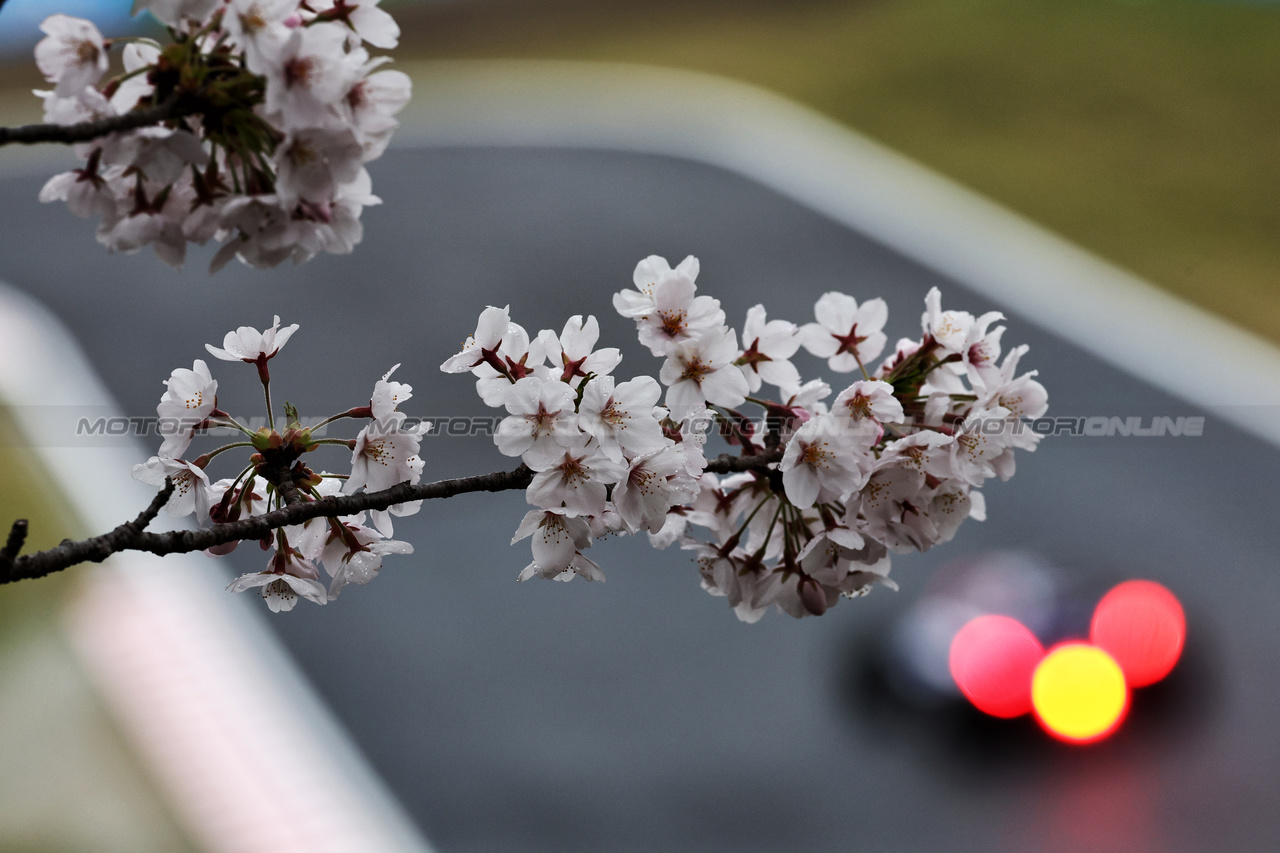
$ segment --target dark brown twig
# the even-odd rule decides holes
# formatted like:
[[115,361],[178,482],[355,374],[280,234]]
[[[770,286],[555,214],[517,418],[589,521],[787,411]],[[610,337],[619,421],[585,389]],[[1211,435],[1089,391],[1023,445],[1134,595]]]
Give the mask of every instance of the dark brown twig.
[[[123,524],[106,534],[80,541],[65,540],[55,548],[14,558],[0,583],[45,576],[84,562],[100,562],[112,554],[124,551],[142,551],[160,555],[194,552],[235,541],[260,539],[276,529],[297,524],[317,517],[343,517],[369,510],[385,510],[392,506],[415,501],[448,497],[475,492],[493,492],[527,488],[533,478],[533,471],[523,464],[516,469],[415,485],[406,482],[381,491],[333,496],[292,504],[271,512],[197,530],[184,530],[161,533],[147,533],[145,528],[168,500],[174,484],[167,480],[165,487],[135,520]],[[725,453],[709,461],[706,471],[716,473],[728,473],[763,469],[782,458],[779,450],[752,456],[734,456]]]
[[17,558],[25,541],[28,531],[28,522],[25,518],[14,521],[8,536],[6,543],[0,551],[0,559],[11,562]]
[[14,561],[18,556],[25,541],[28,531],[28,520],[20,519],[13,522],[5,545],[0,551],[0,583],[8,582]]
[[10,128],[0,127],[0,145],[15,144],[62,143],[70,144],[88,141],[115,132],[156,125],[168,120],[199,112],[195,105],[185,103],[175,95],[161,104],[132,110],[123,114],[69,125],[51,124],[34,124]]

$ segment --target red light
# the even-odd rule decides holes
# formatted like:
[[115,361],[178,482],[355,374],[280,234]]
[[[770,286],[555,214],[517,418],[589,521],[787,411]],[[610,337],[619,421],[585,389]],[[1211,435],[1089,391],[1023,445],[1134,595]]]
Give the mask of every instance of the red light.
[[1045,653],[1040,641],[1019,621],[1003,615],[984,615],[971,620],[956,635],[950,647],[949,664],[952,675],[961,691],[979,710],[996,717],[1013,718],[1032,710],[1032,675]]
[[1159,681],[1170,672],[1180,657],[1185,637],[1185,617],[1180,603],[1168,589],[1153,581],[1131,580],[1120,584],[1107,593],[1096,608],[1091,625],[1091,642],[1106,651],[1119,663],[1129,687],[1143,687]]

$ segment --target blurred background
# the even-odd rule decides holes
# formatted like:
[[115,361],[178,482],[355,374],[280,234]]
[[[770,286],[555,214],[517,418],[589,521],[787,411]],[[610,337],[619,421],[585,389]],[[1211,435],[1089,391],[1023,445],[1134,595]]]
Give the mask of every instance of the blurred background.
[[[761,85],[829,115],[1066,236],[1081,245],[1249,329],[1280,340],[1280,303],[1276,291],[1280,261],[1279,162],[1275,155],[1280,115],[1280,66],[1273,59],[1280,40],[1280,3],[1263,0],[1062,0],[1050,3],[1013,0],[509,0],[383,0],[405,30],[397,58],[539,58],[620,61],[705,71]],[[14,120],[38,118],[38,104],[25,91],[41,83],[30,57],[40,20],[53,9],[91,17],[109,31],[129,29],[129,0],[7,0],[0,36],[6,56],[3,78]]]
[[[699,592],[683,555],[631,548],[604,559],[619,575],[661,562],[661,580],[618,589],[511,589],[517,559],[461,509],[467,542],[419,546],[439,561],[473,559],[488,567],[481,581],[457,568],[398,589],[383,579],[338,613],[298,613],[279,635],[419,827],[442,849],[843,849],[859,830],[873,849],[1205,849],[1200,840],[1232,834],[1244,849],[1265,849],[1274,802],[1264,768],[1279,755],[1271,684],[1280,658],[1265,612],[1278,590],[1214,574],[1224,568],[1256,581],[1280,556],[1267,531],[1275,491],[1258,482],[1280,470],[1276,450],[1227,429],[1191,455],[1116,444],[1061,448],[1025,459],[1018,479],[993,486],[993,523],[913,563],[901,596],[846,603],[822,620],[793,623],[774,613],[751,635]],[[1280,3],[1216,0],[788,0],[382,0],[404,29],[397,59],[552,59],[623,62],[709,72],[764,87],[815,109],[1240,327],[1280,342],[1280,97]],[[147,414],[165,372],[238,323],[264,324],[232,304],[266,286],[318,333],[333,316],[294,298],[312,292],[340,299],[356,279],[391,289],[425,261],[395,254],[418,237],[391,221],[396,211],[419,209],[441,228],[424,239],[449,309],[417,296],[441,337],[461,338],[480,305],[509,298],[536,329],[575,311],[609,312],[602,296],[587,308],[580,264],[613,290],[641,255],[696,253],[721,266],[713,288],[735,319],[806,251],[830,260],[799,267],[797,322],[818,292],[841,286],[838,265],[895,282],[881,289],[906,334],[933,275],[808,213],[705,169],[603,154],[586,159],[534,151],[503,158],[466,150],[390,155],[374,186],[388,204],[366,215],[370,236],[350,259],[319,258],[300,270],[229,271],[210,287],[198,260],[178,279],[154,257],[109,257],[66,210],[34,203],[41,178],[7,178],[3,278],[48,301],[73,329],[127,412]],[[1183,597],[1204,641],[1116,748],[1087,755],[1054,751],[1031,726],[996,727],[913,683],[899,637],[927,599],[926,580],[950,561],[1030,564],[1069,611],[1126,575],[1161,577]],[[161,783],[118,727],[64,636],[63,610],[78,576],[2,590],[0,617],[0,850],[197,850]],[[33,48],[43,16],[57,11],[94,18],[108,35],[150,30],[121,0],[8,0],[0,10],[0,124],[39,121]],[[1033,342],[1055,405],[1073,414],[1099,395],[1131,413],[1165,413],[1174,403],[1019,322],[1010,339]],[[33,549],[89,533],[0,411],[0,519],[31,517]],[[139,336],[194,304],[214,326],[156,333],[157,348],[118,349],[106,311]],[[600,225],[601,199],[627,196],[653,208],[668,195],[680,195],[680,214],[658,227],[641,215]],[[424,660],[374,672],[351,649],[372,653],[409,636]],[[534,262],[531,293],[510,295],[521,252],[567,255]],[[491,468],[494,454],[456,452],[446,474]],[[370,381],[404,355],[392,345],[359,362]],[[585,655],[589,675],[543,663],[548,641],[564,656]],[[389,735],[408,721],[445,732],[429,745]],[[432,383],[438,348],[421,343],[415,382]],[[1195,791],[1215,785],[1219,818],[1201,817]],[[505,249],[459,248],[479,231],[503,238]],[[595,712],[587,739],[561,715]],[[796,732],[789,748],[769,726],[783,714]],[[696,647],[669,678],[649,669]],[[770,741],[727,760],[734,738]],[[826,827],[818,796],[837,804],[839,826]],[[588,233],[599,239],[578,263],[567,256]],[[95,293],[67,281],[92,269]],[[519,499],[501,504],[501,518],[518,521]],[[561,226],[526,226],[546,210]],[[647,355],[627,350],[635,371],[648,367]],[[320,341],[290,345],[322,358]],[[393,166],[416,175],[396,188]],[[958,308],[990,308],[966,294]],[[722,727],[689,718],[720,713]],[[1007,825],[993,842],[988,821]]]

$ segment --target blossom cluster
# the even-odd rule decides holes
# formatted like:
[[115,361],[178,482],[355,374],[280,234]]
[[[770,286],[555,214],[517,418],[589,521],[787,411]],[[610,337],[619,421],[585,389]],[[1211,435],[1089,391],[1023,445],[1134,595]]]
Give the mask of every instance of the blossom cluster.
[[[222,347],[205,346],[218,360],[254,364],[265,391],[269,426],[252,432],[218,407],[217,384],[204,360],[195,360],[191,369],[174,369],[156,411],[161,422],[177,427],[164,440],[157,455],[134,467],[133,477],[159,487],[169,478],[175,487],[163,510],[172,517],[194,516],[200,524],[216,525],[337,494],[382,490],[403,482],[417,483],[421,477],[420,440],[428,425],[410,425],[398,407],[412,396],[411,386],[390,379],[399,364],[376,382],[368,402],[304,428],[293,407],[285,403],[286,426],[277,432],[271,403],[269,365],[299,326],[280,327],[279,316],[265,332],[246,326],[226,335]],[[346,584],[366,584],[379,573],[384,555],[413,553],[412,545],[394,539],[393,517],[416,514],[421,502],[409,502],[390,509],[335,518],[318,518],[274,531],[258,543],[270,554],[264,571],[240,576],[227,588],[235,592],[257,588],[273,611],[291,610],[299,596],[320,604],[336,598]],[[351,451],[349,474],[315,473],[303,457],[324,445],[338,445]],[[245,438],[191,459],[186,458],[196,432],[219,427],[239,431]],[[211,481],[206,470],[214,458],[237,447],[254,451],[236,477]],[[315,437],[316,429],[345,417],[370,421],[353,440]],[[239,544],[234,542],[207,551],[213,556],[229,553]],[[320,581],[319,564],[331,578],[328,587]]]
[[[1026,345],[1002,354],[1003,315],[942,310],[936,288],[927,295],[920,339],[903,339],[878,365],[886,343],[886,303],[832,292],[818,298],[812,322],[801,325],[768,317],[762,304],[748,310],[740,338],[715,298],[697,293],[698,259],[689,256],[675,268],[655,255],[638,263],[631,288],[614,294],[614,309],[635,322],[639,341],[663,361],[657,377],[614,378],[621,356],[616,348],[599,348],[597,319],[572,316],[559,333],[546,329],[531,337],[503,308],[488,307],[461,351],[442,364],[445,373],[472,372],[483,403],[507,412],[494,437],[500,453],[521,459],[535,473],[526,498],[533,507],[517,527],[513,543],[532,536],[532,559],[519,578],[603,579],[600,567],[582,553],[597,537],[645,531],[656,548],[678,542],[696,555],[704,590],[727,598],[740,620],[755,621],[772,605],[795,617],[821,614],[843,597],[855,597],[889,581],[890,553],[920,552],[952,538],[963,519],[986,516],[981,487],[988,478],[1013,475],[1015,449],[1034,450],[1039,437],[1022,425],[1047,410],[1047,393],[1033,373],[1017,373]],[[760,463],[728,476],[708,472],[704,444],[714,431]],[[822,378],[804,380],[792,358],[802,349],[825,361],[832,374],[858,374],[838,392]],[[737,408],[749,402],[763,411],[754,421]],[[710,530],[709,541],[690,536],[690,525]]]
[[234,257],[251,266],[270,267],[290,258],[297,264],[321,252],[346,254],[362,239],[362,208],[379,203],[364,165],[384,152],[411,89],[407,75],[383,68],[387,57],[371,57],[365,46],[390,49],[398,43],[399,27],[375,0],[135,0],[168,27],[172,42],[164,46],[146,39],[121,39],[123,73],[103,83],[111,44],[90,21],[57,14],[45,19],[35,54],[38,67],[54,88],[35,93],[43,99],[45,122],[67,125],[122,115],[139,108],[176,104],[183,114],[154,126],[118,132],[75,146],[85,165],[53,177],[40,192],[41,202],[62,201],[79,217],[101,216],[96,238],[113,251],[134,252],[149,244],[166,263],[182,265],[188,244],[222,243],[210,266],[215,272]]
[[[923,551],[951,539],[965,518],[985,518],[984,482],[1013,475],[1017,450],[1034,450],[1040,436],[1024,424],[1047,411],[1047,393],[1032,372],[1018,373],[1026,345],[1002,352],[1002,315],[943,310],[937,288],[927,293],[920,337],[901,339],[885,359],[887,308],[883,301],[825,292],[814,305],[814,321],[803,325],[768,317],[762,304],[749,308],[739,335],[716,298],[697,293],[698,260],[690,256],[676,267],[652,255],[636,265],[632,288],[614,294],[614,309],[635,323],[639,341],[663,362],[654,376],[619,379],[620,349],[602,346],[596,317],[571,316],[561,329],[530,334],[510,317],[509,307],[486,307],[461,350],[440,365],[445,373],[472,373],[482,402],[505,413],[493,434],[498,451],[526,465],[514,473],[532,507],[518,524],[512,544],[531,538],[532,559],[517,578],[604,580],[600,566],[583,552],[604,536],[645,534],[656,548],[677,543],[695,554],[704,590],[726,598],[740,620],[756,622],[771,605],[792,616],[820,615],[843,598],[864,595],[877,585],[896,586],[889,578],[890,554]],[[155,456],[134,468],[134,477],[153,485],[174,483],[165,511],[214,526],[327,497],[421,481],[420,441],[430,423],[409,421],[398,407],[412,396],[412,387],[392,379],[398,364],[376,382],[367,402],[306,426],[287,402],[284,427],[276,429],[268,365],[297,330],[276,319],[268,330],[241,327],[207,350],[216,359],[254,365],[265,393],[268,426],[253,432],[218,406],[218,384],[204,360],[173,371],[157,409],[160,423],[174,425]],[[411,545],[394,539],[393,518],[418,512],[420,500],[338,518],[321,517],[277,528],[259,541],[270,554],[265,569],[234,580],[229,590],[259,589],[273,610],[291,609],[299,596],[325,604],[347,584],[371,581],[386,555],[412,553]],[[323,445],[350,450],[350,473],[316,472],[305,456]],[[249,460],[234,478],[212,481],[206,471],[215,456],[247,447]],[[235,429],[243,438],[190,459],[194,435],[210,428]],[[794,360],[803,349],[849,379],[804,378]],[[343,418],[369,421],[354,439],[320,437],[319,429]],[[708,461],[707,444],[714,436],[738,451]],[[233,542],[208,550],[220,555],[236,548]]]

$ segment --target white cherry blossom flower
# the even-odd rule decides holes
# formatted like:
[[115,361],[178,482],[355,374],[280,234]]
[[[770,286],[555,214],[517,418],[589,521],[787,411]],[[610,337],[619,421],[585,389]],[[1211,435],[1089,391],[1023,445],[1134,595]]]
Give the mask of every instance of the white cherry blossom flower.
[[461,373],[470,371],[484,362],[484,352],[496,353],[510,324],[509,305],[502,308],[489,306],[481,313],[475,332],[466,339],[460,352],[452,356],[441,365],[440,370],[447,373]]
[[720,490],[720,481],[715,473],[702,473],[696,479],[696,497],[682,505],[674,506],[668,511],[663,527],[656,533],[648,533],[648,539],[652,547],[664,549],[684,537],[689,524],[694,524],[714,530],[721,545],[734,533],[726,512],[720,512],[725,495]]
[[855,421],[873,421],[879,424],[901,424],[905,417],[901,402],[894,395],[894,387],[888,383],[878,380],[860,380],[853,383],[838,395],[832,405],[832,414],[849,418]]
[[594,516],[604,514],[608,485],[616,483],[626,474],[626,468],[608,457],[586,436],[580,434],[562,446],[547,444],[533,447],[525,455],[525,463],[536,472],[526,492],[526,499],[530,504],[546,509],[564,508],[568,514]]
[[692,279],[678,272],[673,272],[654,287],[652,310],[635,318],[640,342],[648,347],[654,356],[669,355],[676,344],[694,339],[724,327],[725,315],[718,300],[705,296],[695,296],[696,287]]
[[198,517],[206,517],[211,507],[208,476],[202,468],[180,459],[153,456],[146,462],[135,465],[132,471],[133,478],[152,486],[163,487],[166,477],[171,478],[175,489],[163,508],[167,515],[177,518],[196,513]]
[[380,421],[387,418],[396,411],[399,405],[412,397],[412,386],[407,384],[394,381],[390,381],[390,377],[401,365],[396,363],[375,385],[370,404],[373,418]]
[[196,359],[191,370],[183,368],[176,369],[164,383],[167,387],[157,408],[161,429],[167,431],[159,452],[160,457],[178,458],[187,450],[193,437],[195,427],[212,413],[216,404],[217,381],[213,379],[204,361]]
[[809,555],[801,562],[802,572],[784,572],[776,569],[765,579],[758,594],[758,601],[761,606],[776,605],[779,610],[795,618],[821,615],[838,602],[841,590],[834,584],[820,582],[818,575],[832,575],[830,560],[825,553],[818,551]]
[[868,474],[863,465],[869,455],[847,437],[846,433],[832,416],[824,415],[811,420],[799,428],[789,442],[779,467],[788,499],[795,507],[808,508],[819,502],[827,502],[860,488],[866,482]]
[[[862,491],[861,511],[866,520],[865,533],[897,553],[927,550],[939,541],[941,533],[931,514],[935,491],[927,487],[924,476],[917,471],[902,465],[895,465],[878,469],[871,477]],[[949,507],[953,507],[959,485],[954,483],[944,484],[948,496],[942,502]],[[950,519],[956,514],[944,512],[944,516]]]
[[[987,374],[981,384],[974,387],[980,391],[981,408],[1004,407],[1016,419],[1031,420],[1044,416],[1048,408],[1048,394],[1043,385],[1034,379],[1038,371],[1033,371],[1018,375],[1017,370],[1020,359],[1030,348],[1026,345],[1021,345],[1008,353],[997,371]],[[1040,436],[1025,430],[1034,438],[1027,440],[1026,449],[1032,449]]]
[[585,520],[591,532],[593,538],[604,538],[614,534],[626,533],[630,532],[611,501],[607,501],[602,511],[596,514],[579,516]]
[[400,124],[394,117],[408,102],[411,92],[411,80],[407,74],[393,70],[373,71],[388,60],[384,56],[372,60],[362,68],[360,76],[347,92],[343,104],[348,115],[348,123],[363,148],[366,163],[381,156],[389,143],[393,132]]
[[748,310],[742,333],[743,354],[736,360],[747,379],[750,393],[758,392],[764,382],[783,388],[790,388],[800,385],[799,372],[789,360],[799,349],[801,341],[798,327],[792,322],[780,320],[766,321],[766,311],[763,305],[757,305]]
[[363,150],[354,133],[348,128],[307,128],[290,132],[277,148],[274,157],[277,174],[276,193],[285,208],[291,208],[301,201],[327,206],[340,185],[349,184],[356,180],[362,170]]
[[594,438],[605,453],[617,461],[658,450],[670,442],[662,433],[662,427],[652,413],[662,393],[660,385],[651,377],[643,376],[615,385],[614,377],[604,376],[591,380],[584,390],[578,413],[577,422],[581,430]]
[[186,186],[163,187],[135,176],[107,182],[115,194],[117,207],[115,213],[104,218],[96,232],[97,241],[112,251],[131,253],[150,245],[161,259],[173,266],[180,267],[184,259],[187,244],[182,225],[188,209],[189,199],[185,195]]
[[985,479],[997,476],[1006,481],[1013,475],[1014,457],[1012,449],[1015,438],[1015,421],[1008,410],[998,406],[993,408],[972,411],[956,432],[954,442],[951,446],[954,477],[971,486],[980,486]]
[[379,0],[311,0],[310,7],[321,15],[333,16],[333,19],[349,26],[351,35],[356,43],[362,40],[378,48],[391,49],[397,47],[400,29],[391,15],[378,7]]
[[726,555],[723,549],[692,539],[682,541],[682,548],[694,551],[703,589],[714,596],[727,598],[738,619],[749,624],[756,622],[765,614],[768,604],[758,605],[757,600],[766,582],[767,569],[761,564],[752,562],[748,554],[737,549]]
[[[160,186],[170,186],[184,178],[186,172],[191,166],[204,167],[210,158],[198,137],[190,131],[163,127],[144,127],[127,133],[115,134],[104,141],[102,148],[105,161],[126,166],[140,173],[148,181]],[[184,210],[173,216],[180,226],[188,211]],[[186,189],[185,184],[179,192]]]
[[991,323],[1005,318],[1001,312],[992,311],[984,314],[977,318],[970,327],[967,341],[961,351],[961,369],[966,372],[971,383],[979,385],[1000,375],[997,365],[1001,352],[1000,340],[1005,330],[1003,325],[990,330]]
[[412,545],[406,542],[384,538],[376,531],[357,524],[343,524],[347,536],[339,537],[330,530],[328,539],[319,558],[325,569],[333,579],[328,591],[329,600],[336,599],[344,586],[350,584],[365,585],[374,579],[382,567],[383,557],[390,555],[408,555],[414,552]]
[[[307,520],[300,524],[286,527],[285,531],[292,547],[300,553],[303,558],[314,564],[322,559],[324,552],[333,532],[330,519],[322,517]],[[343,480],[329,476],[322,475],[321,482],[311,490],[323,497],[335,496],[341,494]],[[341,518],[340,522],[345,525],[358,526],[363,524],[365,513],[361,512],[354,515]]]
[[261,588],[261,596],[272,612],[289,612],[296,604],[299,596],[321,605],[326,604],[329,597],[324,585],[312,578],[300,577],[285,573],[263,572],[242,575],[234,580],[226,587],[227,591],[236,592],[243,592],[249,589]]
[[94,216],[115,217],[118,204],[116,195],[107,179],[118,180],[124,170],[121,166],[109,166],[102,175],[98,173],[96,163],[92,160],[87,168],[60,173],[50,178],[38,195],[39,202],[65,201],[73,215],[85,218]]
[[558,336],[553,330],[545,330],[538,335],[542,341],[553,372],[559,371],[559,380],[576,386],[581,378],[593,374],[597,377],[608,376],[622,359],[618,348],[594,349],[599,337],[599,326],[595,316],[589,316],[584,323],[582,315],[575,315],[566,322],[562,332]]
[[805,421],[812,415],[820,414],[826,411],[826,406],[822,401],[831,394],[832,389],[830,385],[821,379],[813,379],[795,387],[781,389],[785,407],[791,409],[797,416],[803,413]]
[[225,336],[222,349],[206,344],[206,350],[219,359],[227,361],[241,361],[249,363],[263,363],[277,355],[298,328],[299,324],[293,324],[280,330],[280,317],[275,314],[272,327],[260,332],[253,327],[243,326]]
[[624,290],[614,294],[613,303],[616,311],[623,317],[636,318],[652,313],[655,309],[654,294],[657,286],[669,278],[676,276],[686,278],[691,282],[695,282],[700,269],[699,260],[690,254],[673,270],[665,258],[652,254],[639,262],[633,273],[633,281],[638,291]]
[[270,65],[270,58],[280,50],[290,31],[285,21],[298,11],[298,0],[227,0],[222,27],[227,34],[229,43],[245,52],[247,66],[256,73],[263,73]]
[[97,27],[90,21],[61,14],[48,16],[39,27],[47,35],[35,47],[36,64],[48,81],[55,84],[55,93],[60,97],[70,97],[97,83],[108,67],[108,59],[104,39]]
[[510,415],[499,424],[494,436],[495,443],[501,453],[508,456],[520,456],[537,449],[562,447],[579,434],[574,406],[575,391],[564,382],[543,380],[536,377],[527,377],[515,383],[506,398],[506,408]]
[[877,543],[871,548],[851,549],[821,534],[810,542],[810,546],[797,559],[799,572],[774,572],[760,595],[761,605],[776,604],[780,610],[796,618],[822,614],[837,603],[841,597],[855,597],[865,595],[875,584],[883,585],[896,590],[898,585],[887,577],[890,565],[885,548]]
[[953,460],[956,441],[954,436],[928,430],[923,430],[888,443],[877,462],[876,468],[901,466],[923,475],[930,476],[940,480],[955,476]]
[[648,540],[651,547],[661,550],[665,549],[685,536],[689,521],[687,508],[679,506],[670,508],[661,527],[656,533],[652,532],[648,533]]
[[[34,90],[33,94],[42,99],[43,105],[43,119],[46,123],[66,125],[112,117],[119,114],[107,98],[95,88],[89,87],[69,96],[59,95],[56,90]],[[76,147],[77,156],[87,159],[95,149],[100,148],[100,143],[96,142],[84,143]]]
[[[154,91],[154,86],[149,82],[147,74],[139,73],[121,82],[110,99],[111,105],[121,114],[135,108],[141,98],[150,96]],[[142,42],[131,42],[122,49],[122,63],[126,73],[140,72],[144,69],[155,64],[161,52],[157,44]]]
[[367,58],[363,50],[345,51],[346,32],[342,24],[322,23],[317,25],[292,28],[276,52],[262,59],[265,65],[260,71],[267,79],[264,109],[266,114],[286,130],[340,126],[339,104],[358,76]]
[[960,523],[969,516],[971,507],[968,488],[957,480],[946,480],[931,488],[918,473],[901,466],[892,466],[875,472],[862,494],[861,511],[866,520],[864,530],[871,537],[896,553],[923,552],[953,537]]
[[922,317],[922,327],[925,335],[931,337],[948,353],[960,353],[966,348],[971,330],[975,320],[971,313],[960,311],[942,311],[940,290],[934,286],[925,297],[926,309]]
[[571,566],[581,550],[591,546],[591,535],[587,521],[558,509],[536,509],[525,514],[511,541],[512,545],[532,535],[533,562],[521,574],[520,581],[537,574],[544,577],[555,578],[565,572],[571,572]]
[[305,259],[297,245],[300,230],[291,212],[282,206],[278,197],[273,194],[261,196],[240,196],[230,199],[222,208],[218,240],[226,241],[216,254],[210,265],[210,272],[216,272],[235,257],[252,268],[267,268],[275,266],[290,258],[300,261]]
[[501,342],[494,353],[471,371],[476,377],[477,392],[485,404],[494,408],[505,407],[508,397],[514,390],[514,384],[524,378],[535,378],[545,381],[554,380],[558,374],[546,366],[546,345],[541,337],[530,338],[523,327],[515,323],[509,323]]
[[[931,539],[930,545],[942,544],[951,540],[964,520],[972,516],[972,496],[977,493],[971,491],[960,483],[954,480],[941,483],[931,492],[926,506],[925,515],[934,524],[935,531]],[[980,509],[980,514],[985,514],[985,502]]]
[[815,321],[801,328],[802,343],[809,352],[816,356],[827,359],[830,370],[845,373],[854,371],[869,363],[881,354],[887,339],[882,330],[887,320],[887,307],[882,298],[870,299],[859,305],[853,297],[837,292],[826,292],[815,303]]
[[381,200],[371,192],[372,184],[368,171],[361,167],[352,181],[337,186],[330,201],[313,202],[300,200],[294,214],[293,232],[295,244],[293,255],[295,262],[302,262],[323,251],[332,254],[349,254],[362,239],[363,231],[360,215],[364,207],[380,204]]
[[420,480],[424,464],[419,455],[421,435],[429,430],[430,424],[425,422],[413,427],[404,426],[406,416],[399,412],[393,412],[385,418],[371,421],[357,436],[352,458],[352,471],[343,489],[343,494],[353,494],[363,488],[369,491],[380,491],[407,481],[416,484]]
[[605,577],[598,564],[594,562],[580,553],[576,553],[566,570],[557,572],[553,569],[546,569],[535,563],[530,564],[520,573],[517,580],[522,582],[536,576],[552,580],[565,582],[570,581],[579,576],[588,581],[605,581]]
[[698,407],[681,421],[679,441],[676,447],[685,460],[685,468],[695,479],[701,476],[707,464],[704,449],[708,439],[718,427],[714,412],[704,407]]
[[666,402],[673,418],[680,420],[708,403],[731,407],[742,404],[748,391],[747,380],[733,362],[738,353],[736,334],[732,329],[719,328],[709,331],[696,338],[675,343],[658,376],[668,388]]
[[669,446],[633,459],[628,469],[614,487],[612,498],[618,514],[633,532],[644,529],[651,533],[658,533],[665,523],[668,509],[692,501],[698,490],[698,485],[686,468],[686,459],[676,446]]
[[[688,509],[689,521],[711,530],[720,544],[725,544],[739,529],[743,513],[757,508],[763,501],[776,501],[770,488],[753,473],[745,472],[717,479],[714,474],[702,474],[699,480],[700,488],[699,497]],[[772,516],[771,506],[767,505],[754,512],[758,525],[752,529],[747,545],[752,550],[757,549],[767,529],[767,520],[761,520],[762,516]],[[774,502],[772,510],[778,506]]]
[[825,548],[833,558],[848,561],[857,561],[867,546],[867,540],[846,520],[842,521],[829,514],[823,514],[817,519],[813,520],[812,524],[830,524],[817,530],[796,555],[796,560],[804,560],[814,549]]

